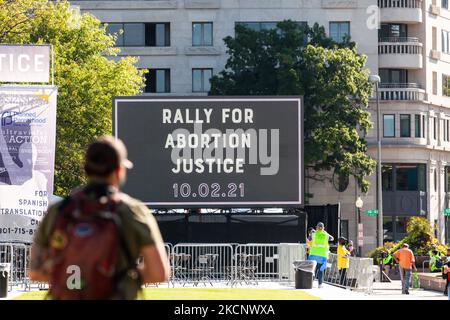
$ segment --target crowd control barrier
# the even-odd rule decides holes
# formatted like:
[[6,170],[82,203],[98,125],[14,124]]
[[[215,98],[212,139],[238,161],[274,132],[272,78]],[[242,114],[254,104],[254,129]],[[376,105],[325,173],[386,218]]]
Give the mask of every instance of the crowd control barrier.
[[373,269],[373,258],[346,257],[349,261],[349,267],[346,269],[338,269],[338,255],[330,253],[328,258],[327,267],[324,274],[324,282],[330,284],[354,290],[362,291],[371,294],[373,289],[374,276]]

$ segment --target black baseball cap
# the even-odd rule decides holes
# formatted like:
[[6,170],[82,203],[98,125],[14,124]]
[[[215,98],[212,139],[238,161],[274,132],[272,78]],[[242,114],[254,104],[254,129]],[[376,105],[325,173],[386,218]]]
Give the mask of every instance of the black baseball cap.
[[88,146],[85,157],[85,163],[84,167],[87,175],[90,176],[106,177],[108,176],[121,165],[128,169],[133,169],[133,163],[128,158],[127,149],[122,141],[111,136],[103,136],[94,141]]

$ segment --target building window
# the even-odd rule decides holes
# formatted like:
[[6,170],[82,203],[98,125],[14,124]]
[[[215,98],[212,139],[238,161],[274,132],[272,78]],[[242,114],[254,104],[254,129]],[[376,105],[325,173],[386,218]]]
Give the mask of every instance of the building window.
[[432,75],[432,91],[433,95],[437,95],[438,94],[437,90],[438,86],[437,81],[437,72],[433,72]]
[[450,54],[450,32],[448,31],[442,30],[442,36],[441,34],[442,40],[442,52],[447,53],[445,54]]
[[349,235],[348,233],[349,229],[349,225],[348,220],[345,220],[341,219],[340,222],[340,237],[345,237],[343,238],[349,239]]
[[434,140],[437,140],[437,118],[435,117],[433,117],[433,136]]
[[329,35],[331,39],[338,43],[342,43],[345,38],[350,36],[350,22],[330,22],[329,25]]
[[403,137],[410,137],[411,135],[411,122],[410,118],[411,118],[409,114],[401,114],[400,117],[400,136]]
[[437,50],[437,29],[436,27],[432,27],[432,50]]
[[443,141],[446,141],[446,122],[445,120],[441,120],[440,123],[441,125],[442,123],[443,133]]
[[106,29],[108,34],[112,34],[116,33],[120,30],[124,31],[118,38],[116,42],[116,46],[144,46],[159,47],[170,46],[170,23],[109,23]]
[[393,241],[394,239],[393,222],[393,218],[394,217],[390,216],[383,215],[383,242],[388,241]]
[[408,36],[407,28],[407,24],[381,24],[381,28],[379,31],[379,37],[381,41],[385,40],[389,40],[389,38],[404,38]]
[[170,88],[170,69],[149,69],[149,71],[146,75],[146,82],[145,93],[169,93],[171,89]]
[[445,120],[445,121],[447,124],[447,141],[450,141],[450,120]]
[[445,96],[449,96],[450,98],[450,76],[442,74],[442,95]]
[[145,24],[139,23],[128,23],[124,24],[124,46],[145,46]]
[[445,182],[445,192],[450,192],[450,166],[446,166],[445,169],[445,178],[444,176]]
[[449,128],[450,120],[444,119],[443,121],[442,119],[443,129],[443,140],[448,142],[449,140],[450,142],[450,136],[449,132],[450,126]]
[[213,24],[210,22],[200,23],[196,22],[192,24],[192,45],[195,46],[212,46],[213,44]]
[[450,1],[448,0],[442,0],[441,7],[448,10],[449,9],[449,5]]
[[397,84],[402,83],[408,83],[408,71],[405,69],[385,69],[381,68],[380,70],[379,68],[379,73],[381,80],[382,83],[393,83]]
[[335,170],[333,174],[333,184],[335,188],[338,192],[344,192],[347,188],[349,184],[349,178],[348,174],[341,173]]
[[421,119],[421,115],[415,115],[415,137],[417,138],[421,138],[422,136],[422,130],[421,125],[422,121]]
[[170,46],[170,23],[146,23],[146,45],[154,47],[161,47]]
[[277,29],[277,26],[278,22],[236,22],[236,25],[241,25],[246,27],[254,31],[269,30]]
[[124,34],[119,34],[123,28],[123,24],[121,23],[108,23],[106,27],[106,33],[110,35],[111,35],[115,34],[117,37],[115,45],[116,46],[120,47],[124,45]]
[[437,192],[437,169],[434,169],[434,191]]
[[193,69],[192,72],[192,91],[195,92],[209,92],[210,90],[210,80],[212,76],[212,69]]
[[425,138],[426,136],[426,116],[422,116],[422,137]]
[[386,114],[384,115],[383,116],[383,136],[386,137],[395,137],[395,115],[391,114]]
[[425,165],[419,164],[396,164],[395,167],[396,182],[395,185],[397,191],[425,191],[425,173]]
[[383,191],[393,191],[393,166],[391,165],[387,165],[383,164],[382,167],[382,187]]
[[409,217],[402,217],[396,216],[395,219],[395,235],[396,239],[395,240],[399,239],[403,239],[407,234],[407,223],[409,219]]

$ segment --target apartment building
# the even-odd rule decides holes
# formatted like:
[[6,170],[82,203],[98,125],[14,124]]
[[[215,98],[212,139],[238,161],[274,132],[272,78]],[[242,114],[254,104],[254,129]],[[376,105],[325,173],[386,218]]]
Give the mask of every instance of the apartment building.
[[[358,44],[358,51],[368,56],[367,67],[371,73],[382,76],[379,91],[381,113],[382,153],[383,173],[382,178],[385,239],[399,240],[405,235],[405,222],[408,217],[422,215],[438,227],[437,234],[443,241],[445,235],[443,209],[449,207],[450,179],[450,0],[142,0],[117,0],[113,1],[72,1],[72,5],[80,6],[82,12],[90,12],[108,25],[109,32],[124,31],[115,44],[122,48],[121,55],[140,56],[138,67],[150,69],[144,93],[151,95],[206,95],[210,87],[209,78],[224,68],[227,59],[226,48],[222,39],[235,33],[235,24],[244,24],[253,29],[275,28],[277,22],[287,19],[312,25],[316,22],[325,27],[327,34],[338,42],[347,34]],[[367,195],[361,195],[353,180],[330,172],[328,182],[307,181],[307,189],[315,196],[310,200],[311,204],[341,204],[341,233],[351,239],[357,239],[357,212],[355,201],[360,195],[364,201],[363,211],[376,208],[376,174],[370,177],[372,187]],[[364,252],[376,246],[376,218],[362,214],[364,229]],[[367,134],[370,156],[376,158],[376,127]],[[369,107],[376,126],[376,110],[373,101]]]

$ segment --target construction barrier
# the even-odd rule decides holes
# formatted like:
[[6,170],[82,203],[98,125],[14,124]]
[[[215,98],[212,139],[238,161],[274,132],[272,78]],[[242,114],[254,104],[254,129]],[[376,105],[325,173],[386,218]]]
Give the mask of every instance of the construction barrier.
[[[165,242],[164,246],[170,262],[171,274],[168,285],[181,285],[192,284],[196,286],[201,283],[206,286],[219,282],[224,282],[228,285],[233,286],[240,284],[257,284],[261,281],[288,282],[293,282],[295,278],[295,272],[293,266],[293,261],[301,261],[306,259],[306,245],[297,243],[265,244],[256,243],[244,244],[231,243],[217,244],[201,244],[181,243],[174,245]],[[324,277],[324,282],[354,290],[362,290],[368,293],[372,292],[374,278],[373,269],[373,259],[349,257],[349,267],[345,273],[337,268],[337,255],[330,253]],[[29,267],[30,245],[17,243],[0,243],[0,263],[5,263],[10,265],[9,281],[11,290],[13,286],[23,286],[28,290],[37,284],[38,288],[46,288],[46,283],[32,283],[29,278]]]
[[324,282],[330,284],[354,290],[362,291],[371,294],[373,289],[374,276],[373,265],[373,259],[371,258],[345,257],[349,260],[349,267],[345,269],[344,268],[338,269],[338,255],[330,253],[328,258],[327,267],[324,274]]

